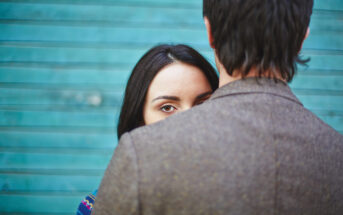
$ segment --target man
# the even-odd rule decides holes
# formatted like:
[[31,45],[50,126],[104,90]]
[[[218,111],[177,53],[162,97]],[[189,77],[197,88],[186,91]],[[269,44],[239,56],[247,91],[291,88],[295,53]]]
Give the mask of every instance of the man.
[[292,80],[295,70],[295,62],[304,62],[298,57],[302,44],[308,33],[308,27],[313,5],[313,0],[204,0],[203,5],[204,18],[211,47],[214,49],[216,64],[220,74],[220,87],[207,102],[183,113],[177,114],[155,124],[137,129],[123,136],[108,167],[101,185],[95,207],[95,214],[282,214],[343,214],[343,137],[302,106],[285,82]]

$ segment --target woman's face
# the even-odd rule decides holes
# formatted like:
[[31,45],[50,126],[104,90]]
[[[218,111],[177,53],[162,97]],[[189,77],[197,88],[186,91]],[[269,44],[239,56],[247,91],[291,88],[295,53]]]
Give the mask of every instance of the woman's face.
[[160,70],[154,78],[149,87],[145,101],[143,112],[143,116],[145,124],[150,124],[166,118],[172,114],[190,109],[195,105],[200,104],[210,97],[212,90],[209,82],[206,77],[200,69],[194,66],[184,63],[177,62],[170,64]]

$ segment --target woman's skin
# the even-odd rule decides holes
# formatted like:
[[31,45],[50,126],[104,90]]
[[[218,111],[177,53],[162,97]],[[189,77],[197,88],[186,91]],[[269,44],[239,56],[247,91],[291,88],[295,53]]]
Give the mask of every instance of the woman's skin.
[[200,104],[210,97],[212,90],[209,82],[206,77],[200,69],[194,66],[180,62],[175,62],[166,66],[157,73],[150,85],[146,97],[143,112],[144,123],[147,125],[158,121],[164,119],[172,114],[187,110],[196,105]]

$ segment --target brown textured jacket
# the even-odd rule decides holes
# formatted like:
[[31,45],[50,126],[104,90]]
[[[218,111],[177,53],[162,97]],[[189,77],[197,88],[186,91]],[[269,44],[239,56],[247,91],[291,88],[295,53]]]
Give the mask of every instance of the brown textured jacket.
[[230,83],[218,89],[207,102],[188,111],[174,115],[163,121],[137,129],[123,136],[108,167],[100,187],[95,205],[94,215],[112,214],[121,215],[162,215],[239,214],[246,215],[253,214],[304,215],[343,214],[343,137],[309,111],[303,107],[286,84],[267,79],[260,79],[258,84],[254,77]]

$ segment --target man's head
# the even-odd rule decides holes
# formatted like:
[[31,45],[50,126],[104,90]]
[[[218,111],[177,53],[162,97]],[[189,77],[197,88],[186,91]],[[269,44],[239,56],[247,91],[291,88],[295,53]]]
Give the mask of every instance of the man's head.
[[259,76],[266,75],[272,77],[279,77],[287,81],[291,81],[296,69],[296,62],[301,63],[307,62],[299,58],[299,53],[303,42],[308,32],[308,27],[313,5],[313,0],[203,0],[203,13],[209,34],[209,38],[211,45],[215,50],[216,56],[227,72],[231,76],[239,75],[243,77],[247,76],[250,70],[253,68],[257,69]]

